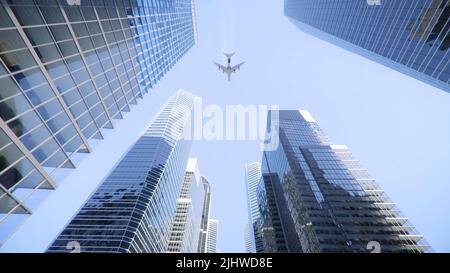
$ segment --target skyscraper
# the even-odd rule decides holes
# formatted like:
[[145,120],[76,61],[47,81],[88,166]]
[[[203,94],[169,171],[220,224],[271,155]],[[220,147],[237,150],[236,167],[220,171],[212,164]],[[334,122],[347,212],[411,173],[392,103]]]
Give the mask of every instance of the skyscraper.
[[324,0],[285,0],[285,15],[292,19],[293,23],[304,31],[315,36],[392,68],[446,91],[450,93],[450,26],[449,22],[450,12],[450,0],[413,0],[405,1],[397,0],[381,1],[347,0],[334,1]]
[[205,253],[207,250],[207,236],[209,220],[210,216],[211,204],[211,188],[209,183],[207,179],[202,176],[202,180],[205,191],[204,203],[202,216],[200,230],[200,237],[199,244],[197,252],[200,253]]
[[281,213],[283,213],[277,203],[273,186],[271,182],[272,174],[264,174],[258,186],[257,193],[257,199],[259,204],[260,216],[254,224],[254,226],[260,242],[260,246],[258,252],[273,253],[283,253],[287,251],[286,241],[281,222]]
[[206,253],[216,253],[217,251],[217,245],[218,227],[219,221],[214,219],[210,219],[208,225],[207,240],[207,244]]
[[70,1],[56,0],[14,1],[0,0],[0,245],[35,208],[47,193],[58,186],[60,173],[75,167],[74,160],[79,154],[92,151],[93,139],[103,139],[102,130],[114,128],[114,119],[119,119],[139,101],[195,43],[197,38],[193,0],[154,1],[122,0],[83,0],[80,5],[68,5]]
[[282,246],[284,239],[286,251],[311,253],[326,252],[367,252],[374,247],[382,252],[424,252],[430,248],[422,237],[373,179],[352,155],[346,146],[331,144],[308,111],[281,110],[283,111],[269,111],[267,128],[275,128],[279,143],[276,149],[264,151],[262,162],[262,177],[258,191],[258,201],[262,218],[261,229],[269,231],[267,240],[263,235],[264,247],[273,250]]
[[253,245],[253,238],[251,238],[251,234],[249,224],[248,222],[245,226],[244,230],[244,234],[245,252],[248,253],[254,253],[255,251]]
[[181,192],[190,150],[191,141],[183,138],[183,132],[189,126],[190,116],[193,109],[195,96],[183,91],[178,91],[168,102],[144,134],[137,141],[100,186],[49,248],[49,252],[63,252],[68,251],[67,247],[70,242],[76,242],[80,244],[80,252],[165,252],[167,249],[177,205],[177,201]]
[[209,217],[210,188],[204,184],[208,182],[201,175],[199,169],[197,159],[191,158],[188,162],[184,179],[180,195],[177,201],[177,206],[175,215],[173,220],[172,229],[167,251],[170,252],[179,252],[184,253],[205,252],[204,235],[206,235],[203,224],[205,217]]
[[248,237],[250,241],[250,252],[254,253],[262,251],[262,242],[260,238],[260,235],[257,230],[255,224],[260,217],[259,206],[258,208],[257,191],[258,185],[261,178],[261,163],[257,162],[248,163],[245,167],[245,173],[247,194],[248,214],[249,219],[248,228]]

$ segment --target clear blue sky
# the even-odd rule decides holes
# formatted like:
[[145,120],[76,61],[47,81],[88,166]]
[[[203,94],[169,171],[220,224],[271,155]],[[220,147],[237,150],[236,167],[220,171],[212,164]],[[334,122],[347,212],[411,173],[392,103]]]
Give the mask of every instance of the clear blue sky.
[[[450,203],[450,94],[430,86],[354,54],[303,33],[283,16],[283,0],[196,0],[199,37],[199,43],[165,77],[151,93],[118,126],[79,167],[71,178],[42,205],[42,209],[16,234],[7,246],[11,249],[26,247],[30,250],[41,249],[67,219],[67,212],[76,210],[120,155],[144,128],[164,101],[178,89],[182,88],[202,97],[204,104],[230,105],[277,104],[283,109],[308,109],[334,144],[346,144],[387,193],[437,251],[450,252]],[[246,162],[261,160],[260,143],[256,141],[200,141],[194,143],[191,154],[199,160],[200,170],[212,184],[212,217],[219,219],[218,248],[224,252],[244,252],[244,227],[247,220],[247,211],[244,168]],[[234,76],[230,84],[225,76],[217,71],[212,61],[224,61],[221,51],[237,51],[236,61],[247,61],[241,71]]]

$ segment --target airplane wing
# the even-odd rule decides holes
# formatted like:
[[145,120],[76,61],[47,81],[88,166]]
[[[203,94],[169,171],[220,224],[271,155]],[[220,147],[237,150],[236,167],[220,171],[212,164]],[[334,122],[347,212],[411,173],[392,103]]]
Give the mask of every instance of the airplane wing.
[[219,69],[220,70],[224,73],[226,73],[227,68],[224,66],[215,62],[214,63]]
[[245,62],[243,62],[235,66],[231,67],[231,71],[233,74],[236,70],[240,69],[243,64],[245,64]]

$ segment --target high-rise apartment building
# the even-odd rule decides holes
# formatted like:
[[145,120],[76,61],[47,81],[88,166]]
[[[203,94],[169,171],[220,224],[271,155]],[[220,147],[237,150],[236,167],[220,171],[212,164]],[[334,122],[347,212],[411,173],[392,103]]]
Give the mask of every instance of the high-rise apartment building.
[[277,131],[270,135],[278,137],[278,145],[273,149],[264,151],[262,161],[262,177],[258,191],[258,201],[262,220],[259,226],[262,231],[265,250],[279,252],[284,243],[286,251],[311,253],[330,252],[367,252],[374,247],[382,252],[424,252],[429,250],[429,246],[413,226],[368,173],[352,155],[346,146],[332,144],[323,133],[310,113],[306,111],[283,110],[269,112],[267,127]]
[[217,251],[217,245],[218,227],[219,221],[214,219],[210,219],[208,225],[207,239],[206,248],[206,253],[216,253]]
[[326,0],[285,0],[285,15],[292,19],[292,22],[302,30],[317,37],[356,53],[439,88],[450,93],[450,0],[385,0],[381,1],[349,0],[330,1]]
[[201,176],[198,164],[197,159],[191,158],[188,162],[184,179],[180,195],[177,201],[177,206],[175,215],[173,221],[172,229],[167,252],[178,253],[186,253],[205,252],[204,236],[206,233],[203,226],[205,218],[204,216],[209,217],[210,186],[204,184],[208,182]]
[[181,193],[190,151],[191,141],[183,138],[183,133],[190,125],[191,116],[193,109],[195,97],[187,92],[179,91],[170,99],[146,131],[131,148],[110,174],[102,183],[49,248],[48,252],[68,252],[67,246],[72,242],[77,242],[80,246],[80,252],[143,252],[148,253],[163,252],[167,250],[177,206],[177,201]]
[[75,1],[53,0],[20,1],[16,0],[0,0],[0,245],[35,208],[50,190],[58,187],[60,174],[75,166],[74,162],[79,154],[92,151],[93,140],[103,138],[102,129],[114,129],[115,119],[121,119],[124,113],[140,100],[197,41],[193,0],[82,0],[78,6]]

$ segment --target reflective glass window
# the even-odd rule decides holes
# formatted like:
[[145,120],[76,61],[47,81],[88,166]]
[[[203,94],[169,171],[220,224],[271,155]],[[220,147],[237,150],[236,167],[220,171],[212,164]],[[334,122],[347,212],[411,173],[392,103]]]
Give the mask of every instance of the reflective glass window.
[[47,123],[48,126],[53,133],[55,133],[58,131],[70,122],[65,112],[63,112],[61,113],[50,120]]
[[28,5],[24,6],[17,6],[19,7],[11,6],[11,7],[15,14],[21,25],[25,26],[32,25],[40,25],[44,24],[44,22],[36,6],[32,5]]
[[54,63],[45,65],[46,68],[52,78],[55,79],[68,73],[69,73],[64,62],[63,61],[59,61]]
[[20,94],[16,96],[6,100],[0,103],[0,117],[5,121],[7,121],[20,114],[29,109],[30,109],[30,106],[28,102],[22,94]]
[[13,132],[19,137],[20,137],[24,134],[25,134],[31,130],[32,130],[42,123],[42,122],[34,111],[31,111],[27,113],[9,122],[8,121],[8,125]]
[[37,69],[32,69],[27,71],[15,74],[14,76],[16,80],[22,88],[23,90],[27,90],[33,87],[41,84],[45,82],[47,82],[46,79],[40,70],[41,69],[35,68]]
[[45,27],[36,27],[34,28],[28,28],[24,29],[25,32],[30,41],[34,46],[42,44],[50,43],[54,42],[47,28]]
[[[18,162],[6,172],[6,176],[8,181],[4,181],[10,184],[7,186],[13,186],[18,182],[31,173],[35,168],[27,158],[23,158]],[[44,179],[41,175],[41,181]],[[0,180],[4,180],[1,177]]]
[[0,55],[5,64],[11,72],[15,72],[21,70],[37,65],[34,59],[30,53],[27,49],[24,50],[6,53]]
[[50,44],[48,45],[42,46],[35,48],[36,51],[42,62],[45,63],[53,61],[57,59],[61,58],[61,56],[57,48],[54,44]]
[[87,28],[85,23],[79,23],[75,24],[72,24],[72,27],[74,31],[76,36],[79,37],[84,37],[89,35]]
[[70,76],[69,75],[60,78],[54,81],[55,84],[59,92],[62,93],[75,87],[75,84]]
[[58,45],[62,53],[65,57],[71,56],[78,53],[78,50],[75,43],[71,40],[69,41],[67,41],[58,43]]
[[20,49],[22,48],[26,48],[26,45],[19,33],[18,31],[14,30],[0,30],[0,37],[9,37],[6,39],[2,39],[1,41],[0,48],[0,52],[1,52]]
[[54,93],[50,86],[47,84],[46,84],[33,88],[26,92],[26,95],[33,105],[37,106],[38,105],[54,97]]
[[45,21],[49,24],[57,23],[61,23],[65,22],[64,18],[61,12],[59,7],[57,6],[44,5],[39,7],[44,17]]
[[67,26],[63,25],[60,25],[56,26],[50,26],[51,33],[52,33],[56,41],[62,41],[72,39],[72,36]]
[[46,140],[51,136],[47,129],[43,126],[41,126],[30,132],[22,137],[21,140],[27,148],[27,149],[31,150],[42,143]]
[[19,188],[34,188],[44,181],[44,177],[37,171],[34,169],[31,173],[22,180],[16,187]]
[[0,172],[2,171],[12,164],[16,161],[23,156],[23,155],[17,146],[13,143],[11,143],[11,144],[5,147],[0,150]]
[[37,148],[32,153],[33,155],[36,159],[40,163],[44,162],[49,156],[59,149],[58,145],[56,143],[53,139],[49,139],[48,141],[41,146]]
[[74,22],[83,21],[83,16],[82,18],[81,12],[79,8],[80,7],[72,6],[65,6],[64,9],[67,16],[70,22]]
[[0,149],[1,149],[8,144],[11,143],[11,140],[6,134],[3,130],[4,129],[0,129]]
[[12,27],[13,25],[13,24],[6,11],[3,6],[0,5],[0,27]]
[[2,100],[9,97],[14,95],[20,92],[20,90],[16,83],[15,83],[11,77],[5,77],[0,79],[0,100]]
[[82,6],[81,9],[84,17],[87,21],[91,20],[95,20],[97,19],[93,7],[89,6]]
[[62,111],[61,105],[59,103],[57,99],[55,99],[50,102],[46,103],[45,105],[41,106],[38,108],[37,109],[39,113],[45,121],[51,118],[58,113]]

